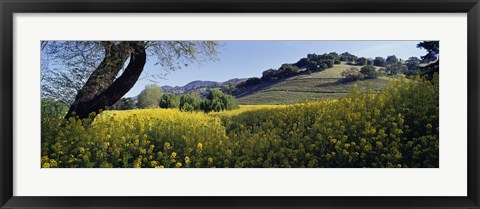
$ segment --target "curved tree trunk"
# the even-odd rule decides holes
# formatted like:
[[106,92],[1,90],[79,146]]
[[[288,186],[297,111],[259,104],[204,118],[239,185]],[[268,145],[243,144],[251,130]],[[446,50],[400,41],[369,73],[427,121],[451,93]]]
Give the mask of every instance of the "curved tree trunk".
[[[112,105],[122,98],[136,83],[143,70],[146,60],[146,51],[144,42],[132,42],[122,42],[118,43],[108,42],[103,42],[105,49],[105,58],[89,78],[84,86],[78,93],[74,102],[70,107],[68,112],[65,118],[67,119],[73,116],[77,116],[82,119],[87,118],[89,114],[93,112],[98,113],[100,110]],[[129,63],[121,76],[116,79],[115,78],[124,65],[124,64],[129,57],[130,57]]]

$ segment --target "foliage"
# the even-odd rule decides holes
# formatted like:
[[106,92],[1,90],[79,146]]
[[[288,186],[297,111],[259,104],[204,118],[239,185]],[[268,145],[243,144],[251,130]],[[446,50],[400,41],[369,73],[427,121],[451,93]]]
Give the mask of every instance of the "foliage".
[[171,93],[167,93],[169,94],[163,94],[160,100],[160,105],[159,103],[160,108],[179,108],[180,104],[180,97],[175,95]]
[[68,105],[63,102],[48,98],[42,98],[41,101],[41,107],[42,119],[55,118],[53,119],[61,118],[65,115],[68,110]]
[[42,129],[42,167],[154,167],[159,168],[222,167],[260,167],[277,168],[302,167],[331,168],[364,167],[379,168],[383,167],[400,168],[439,167],[439,108],[438,75],[431,81],[417,77],[410,79],[392,80],[383,93],[374,93],[369,91],[356,89],[347,96],[336,100],[321,101],[285,106],[271,106],[241,109],[210,114],[198,112],[189,113],[173,109],[154,109],[119,111],[107,111],[97,116],[91,126],[85,127],[80,120],[71,119],[63,126],[59,126],[50,120],[42,120],[42,127],[52,127],[48,129]]
[[140,108],[152,108],[159,107],[160,100],[162,96],[162,91],[161,87],[155,84],[148,84],[150,85],[146,85],[144,90],[139,94],[138,98],[138,102],[137,106]]
[[[341,64],[341,60],[355,61],[357,57],[346,52],[341,55],[335,52],[331,52],[318,55],[316,54],[307,54],[307,57],[301,59],[293,64],[282,64],[281,68],[275,69],[271,68],[263,71],[261,79],[259,80],[255,78],[250,82],[246,82],[236,86],[240,89],[250,86],[256,85],[262,82],[266,82],[278,79],[288,78],[294,76],[301,74],[308,74],[314,72],[319,72],[323,71],[328,68],[332,68],[334,64]],[[372,60],[366,60],[367,63]]]
[[244,86],[248,86],[257,85],[257,84],[261,83],[261,82],[260,78],[254,77],[250,77],[252,78],[249,78],[245,81]]
[[356,60],[356,64],[359,66],[363,66],[367,65],[367,61],[368,61],[365,57],[361,57],[357,59]]
[[370,79],[374,79],[378,77],[379,73],[377,72],[375,67],[371,65],[366,65],[368,66],[365,66],[360,69],[360,73],[364,75],[364,78]]
[[308,54],[307,57],[309,63],[306,69],[309,71],[313,72],[317,72],[333,67],[334,62],[336,59],[336,58],[335,54],[329,53],[331,54],[326,54],[326,53],[321,55],[313,54]]
[[439,41],[424,41],[417,44],[417,48],[422,48],[426,50],[427,50],[427,54],[421,57],[423,62],[426,63],[437,61],[437,60],[439,56]]
[[415,57],[409,57],[405,62],[405,67],[406,65],[408,70],[405,73],[405,75],[409,76],[416,75],[421,75],[421,69],[420,65],[421,61],[419,58]]
[[231,110],[236,109],[238,108],[238,104],[236,102],[235,97],[224,93],[217,89],[212,89],[207,97],[203,102],[202,109],[205,112],[217,112],[227,110]]
[[134,99],[129,97],[130,98],[123,98],[121,99],[109,108],[109,109],[114,110],[127,110],[136,109],[135,99],[134,101]]
[[381,70],[385,72],[389,75],[396,75],[400,73],[405,73],[408,69],[407,67],[400,62],[394,62],[396,63],[388,64],[383,68]]
[[180,104],[179,109],[182,111],[190,112],[194,111],[198,111],[201,110],[202,99],[201,99],[199,95],[195,94],[185,94],[180,97]]
[[[243,89],[248,87],[257,85],[261,83],[262,81],[263,80],[257,77],[251,77],[246,80],[240,83],[235,87],[238,89]],[[265,80],[266,82],[266,78],[262,78]],[[270,76],[269,79],[272,79]]]
[[87,80],[89,76],[101,62],[103,57],[103,48],[98,42],[80,41],[53,41],[47,42],[43,41],[41,44],[41,91],[43,98],[54,98],[63,102],[69,105],[75,100],[76,93],[80,90]]
[[[93,72],[98,70],[102,62],[106,57],[107,45],[114,44],[125,48],[129,45],[121,41],[41,41],[41,86],[43,98],[53,98],[64,102],[70,105],[75,101],[76,96],[80,89],[82,89]],[[144,74],[145,78],[152,80],[157,80],[166,76],[169,72],[181,69],[193,63],[201,63],[207,61],[216,61],[218,51],[219,43],[214,41],[144,41],[146,48],[146,52],[149,56],[149,60],[154,61],[155,66],[160,66],[164,71],[159,71],[153,74]],[[102,68],[100,73],[105,74],[111,73]],[[118,69],[120,76],[124,72]],[[119,66],[126,66],[127,64]]]
[[410,72],[411,71],[417,70],[420,64],[421,60],[419,58],[415,57],[412,57],[408,58],[405,62],[405,64]]
[[281,75],[281,77],[290,77],[296,75],[300,72],[300,70],[297,66],[290,64],[284,64],[277,70],[277,74]]
[[335,52],[331,52],[327,55],[334,61],[334,64],[339,64],[341,63],[340,60],[339,54]]
[[439,72],[439,41],[423,41],[418,44],[417,47],[420,48],[427,50],[427,54],[426,55],[421,57],[423,63],[429,64],[425,66],[420,69],[422,73],[427,75],[430,79],[433,79],[434,74]]
[[[181,112],[177,109],[143,109],[141,110],[117,111],[109,111],[99,115],[90,127],[86,128],[80,120],[70,119],[63,128],[59,127],[43,132],[56,132],[51,138],[42,138],[42,167],[69,167],[73,168],[80,167],[120,167],[211,167],[208,160],[211,156],[203,151],[213,151],[216,146],[223,147],[218,143],[226,140],[225,130],[218,118],[210,117],[202,113],[194,113]],[[225,154],[225,150],[216,154],[218,155]],[[191,159],[186,161],[187,157]]]
[[341,74],[344,78],[343,81],[348,82],[360,80],[364,79],[364,76],[357,67],[352,67],[342,72]]
[[68,110],[68,105],[61,101],[58,101],[54,99],[46,98],[41,98],[41,136],[42,140],[48,140],[49,143],[54,141],[58,133],[53,130],[57,130],[62,125],[63,119]]
[[300,60],[295,63],[295,67],[296,66],[301,69],[303,69],[307,68],[310,64],[310,62],[308,58],[301,58]]
[[381,57],[375,57],[375,59],[373,61],[373,65],[376,66],[382,67],[385,66],[386,62],[385,58]]
[[349,62],[353,62],[357,60],[357,57],[356,56],[351,54],[347,52],[345,52],[339,55],[339,60],[342,61]]
[[386,59],[385,65],[388,65],[393,64],[399,62],[398,58],[394,55],[390,55],[392,56],[388,56]]
[[[235,91],[235,95],[238,95],[237,102],[241,104],[292,104],[301,103],[307,101],[316,100],[337,99],[345,95],[351,91],[351,84],[347,82],[342,82],[342,72],[352,67],[353,66],[343,63],[319,72],[311,73],[309,74],[305,72],[300,76],[293,77],[280,82],[276,82],[265,85],[258,86],[254,89],[249,89],[240,94]],[[371,89],[374,91],[381,91],[388,83],[388,79],[375,79],[356,81],[359,88],[365,87]]]
[[268,81],[272,80],[277,79],[276,74],[276,70],[271,68],[270,69],[263,71],[262,74],[261,80],[264,81]]

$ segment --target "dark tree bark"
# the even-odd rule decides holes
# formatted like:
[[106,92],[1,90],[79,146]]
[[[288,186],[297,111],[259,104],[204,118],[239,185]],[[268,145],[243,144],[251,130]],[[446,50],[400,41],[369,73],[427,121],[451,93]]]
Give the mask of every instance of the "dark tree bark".
[[[99,113],[100,110],[112,105],[122,98],[136,83],[143,70],[146,60],[146,50],[144,42],[139,42],[129,41],[120,43],[106,42],[102,43],[105,49],[105,57],[101,63],[89,78],[84,86],[78,93],[74,102],[70,107],[68,112],[65,117],[67,119],[77,115],[80,119],[87,118],[91,112]],[[128,58],[130,58],[129,63],[120,77],[116,78]]]

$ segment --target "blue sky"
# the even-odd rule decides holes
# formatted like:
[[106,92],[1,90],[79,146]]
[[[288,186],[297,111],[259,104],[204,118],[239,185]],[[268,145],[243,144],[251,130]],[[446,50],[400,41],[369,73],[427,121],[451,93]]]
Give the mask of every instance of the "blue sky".
[[[222,46],[219,50],[218,61],[214,62],[207,62],[200,64],[193,64],[188,67],[173,72],[161,79],[157,79],[155,83],[145,79],[139,80],[136,84],[124,97],[130,97],[138,95],[144,88],[146,84],[156,83],[158,85],[182,86],[194,80],[225,81],[234,78],[261,77],[262,72],[270,68],[276,69],[285,63],[294,63],[310,53],[322,54],[324,53],[335,52],[339,53],[348,52],[359,57],[373,58],[377,56],[386,57],[390,55],[394,55],[402,59],[407,59],[412,56],[419,57],[426,54],[425,50],[415,47],[421,41],[221,41]],[[156,62],[151,60],[145,65],[144,74],[164,74],[165,72],[161,67],[152,65]]]

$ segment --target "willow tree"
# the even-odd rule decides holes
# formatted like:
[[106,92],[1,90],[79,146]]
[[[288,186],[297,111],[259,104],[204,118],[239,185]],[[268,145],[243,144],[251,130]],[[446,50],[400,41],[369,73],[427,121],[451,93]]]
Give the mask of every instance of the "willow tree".
[[87,118],[89,114],[93,112],[97,113],[101,110],[114,104],[118,101],[132,88],[142,75],[147,59],[155,61],[155,66],[160,66],[164,71],[145,76],[150,79],[155,79],[163,77],[172,71],[180,69],[192,63],[198,63],[210,60],[215,60],[219,44],[212,41],[42,41],[41,45],[42,69],[42,97],[54,98],[70,105],[66,118],[77,116],[81,118]]

